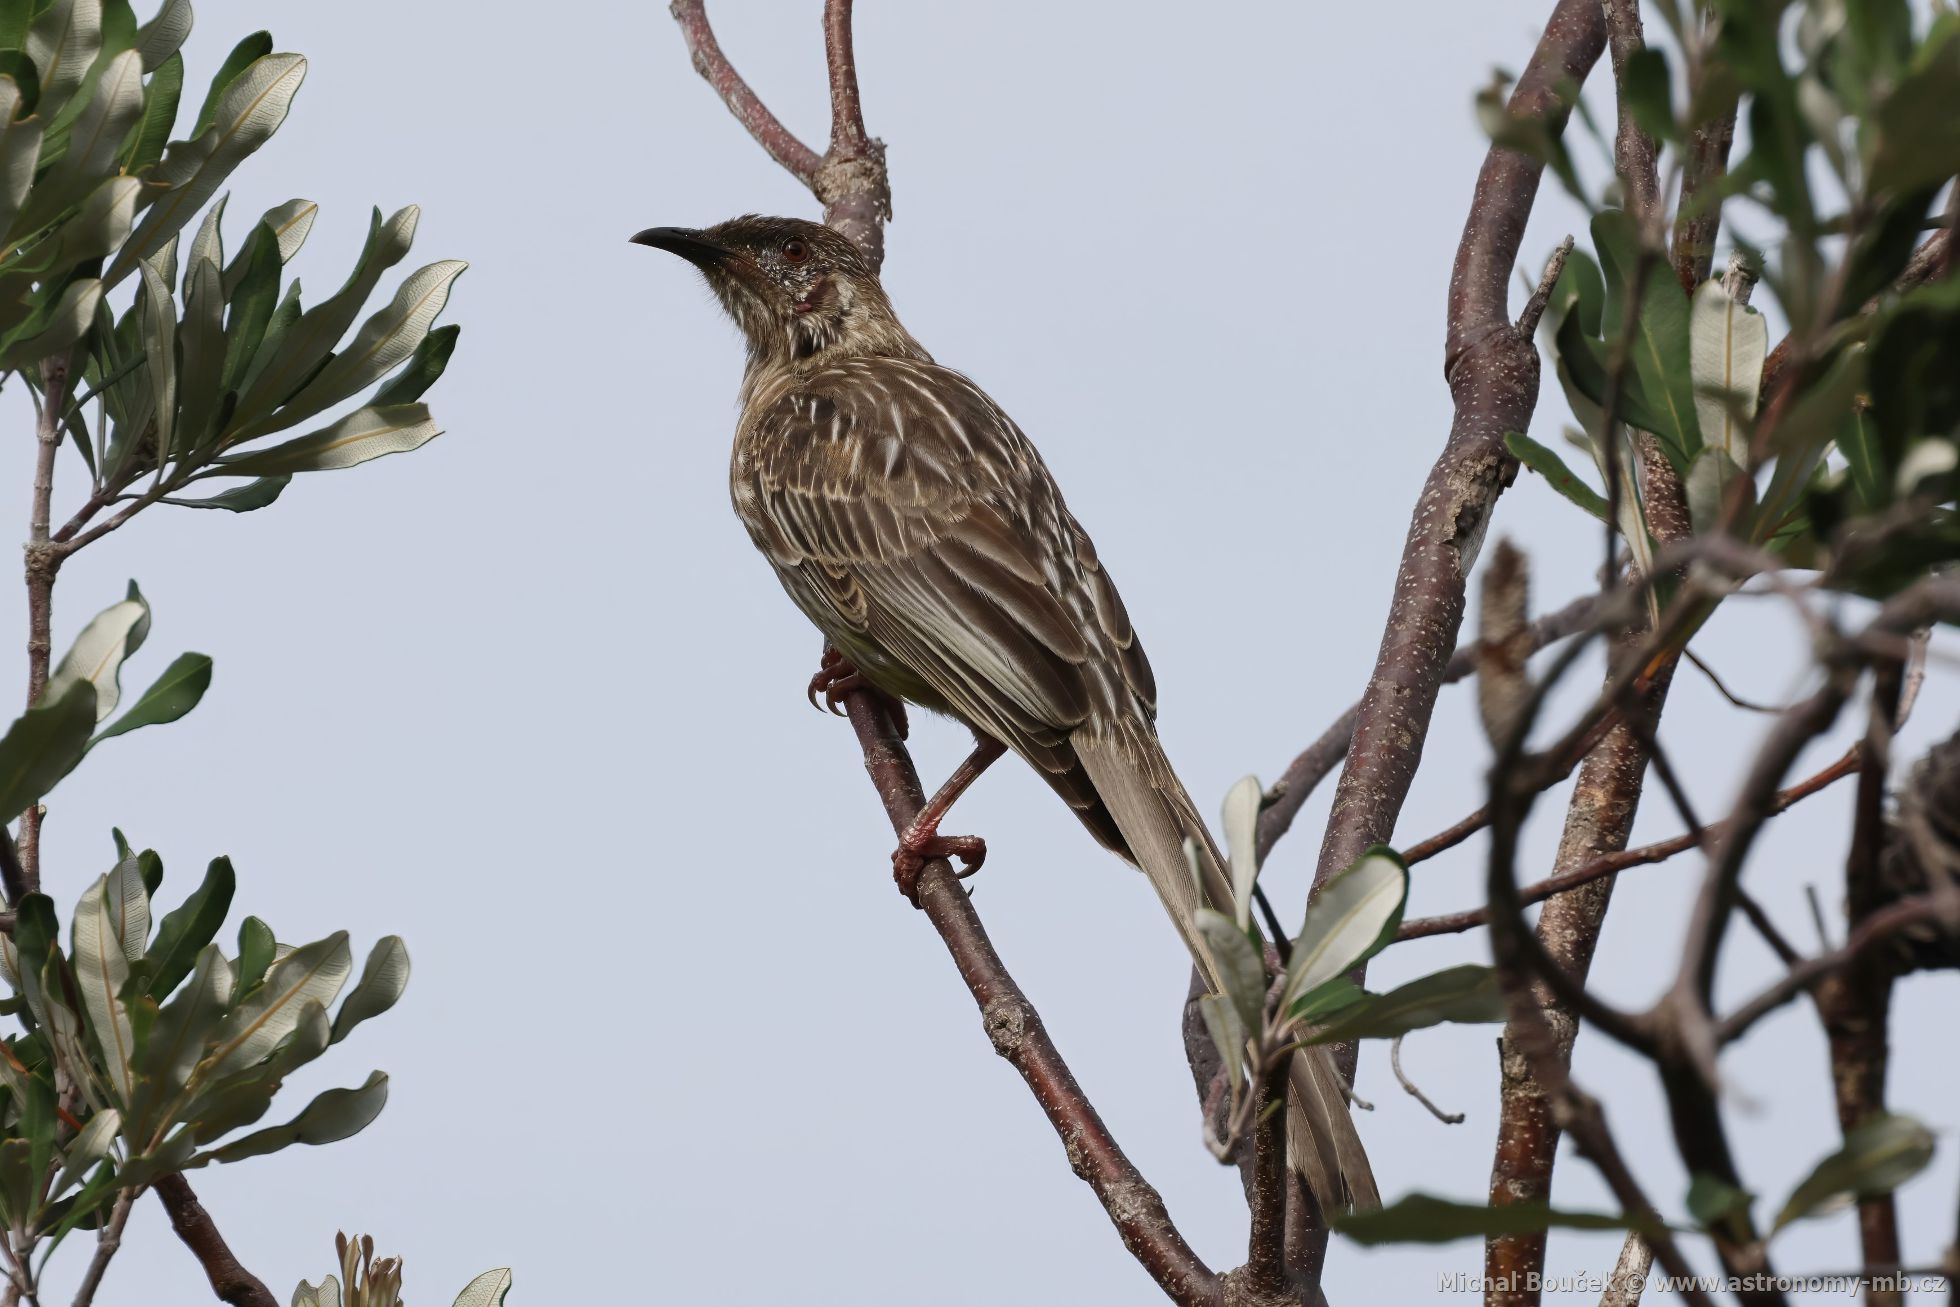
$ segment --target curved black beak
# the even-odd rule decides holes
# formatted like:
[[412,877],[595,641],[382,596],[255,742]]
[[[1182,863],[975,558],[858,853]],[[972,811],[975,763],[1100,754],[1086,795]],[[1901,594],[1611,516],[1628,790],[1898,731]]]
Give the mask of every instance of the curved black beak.
[[731,256],[731,250],[705,237],[699,230],[675,227],[656,227],[641,231],[630,238],[632,242],[663,250],[677,255],[703,268],[718,266]]

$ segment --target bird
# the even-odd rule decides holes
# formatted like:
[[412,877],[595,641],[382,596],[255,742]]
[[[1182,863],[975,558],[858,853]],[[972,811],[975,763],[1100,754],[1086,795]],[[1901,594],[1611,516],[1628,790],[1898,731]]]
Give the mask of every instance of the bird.
[[[1114,582],[1038,452],[1005,410],[967,376],[937,362],[902,324],[876,272],[850,238],[822,223],[749,214],[707,228],[653,227],[631,239],[693,263],[740,332],[747,350],[729,478],[734,510],[794,603],[825,637],[826,650],[808,692],[832,705],[860,687],[959,721],[973,733],[976,747],[902,834],[892,864],[901,890],[916,903],[919,872],[933,858],[959,857],[968,876],[985,860],[985,841],[938,831],[956,798],[1010,749],[1055,790],[1099,843],[1143,870],[1214,993],[1216,969],[1196,924],[1200,907],[1233,903],[1224,860],[1165,753],[1155,726],[1157,690],[1151,667]],[[1318,1047],[1294,1055],[1288,1152],[1324,1206],[1375,1206],[1379,1198],[1332,1059]]]

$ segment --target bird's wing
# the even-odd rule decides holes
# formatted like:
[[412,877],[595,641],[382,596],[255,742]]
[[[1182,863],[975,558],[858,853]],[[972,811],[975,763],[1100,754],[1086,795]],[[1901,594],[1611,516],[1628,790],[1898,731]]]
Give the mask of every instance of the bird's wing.
[[1068,733],[1123,694],[1147,713],[1153,690],[1148,667],[1119,598],[1034,450],[1006,415],[969,381],[948,369],[909,360],[871,359],[837,365],[747,417],[736,475],[736,503],[757,542],[820,627],[842,626],[931,686],[964,720],[1049,766]]

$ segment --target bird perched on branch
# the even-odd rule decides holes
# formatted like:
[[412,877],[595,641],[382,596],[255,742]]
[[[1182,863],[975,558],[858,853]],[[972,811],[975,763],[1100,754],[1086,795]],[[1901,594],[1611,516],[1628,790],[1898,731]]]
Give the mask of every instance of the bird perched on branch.
[[[981,839],[938,832],[953,800],[1008,748],[1030,762],[1100,842],[1143,869],[1215,992],[1214,966],[1194,922],[1206,900],[1230,910],[1231,889],[1217,848],[1161,747],[1154,724],[1157,688],[1117,590],[1036,451],[1009,416],[967,377],[937,363],[900,323],[879,280],[851,241],[831,228],[800,220],[746,216],[705,229],[651,228],[632,239],[693,262],[741,330],[749,351],[730,475],[734,508],[795,603],[824,634],[829,647],[810,691],[836,702],[861,685],[960,720],[975,733],[977,747],[902,836],[892,860],[901,889],[916,901],[916,881],[927,860],[956,855],[969,875],[986,855]],[[1295,1056],[1291,1154],[1324,1203],[1373,1205],[1375,1188],[1336,1074],[1323,1049]],[[1185,843],[1195,846],[1203,889],[1193,880]]]

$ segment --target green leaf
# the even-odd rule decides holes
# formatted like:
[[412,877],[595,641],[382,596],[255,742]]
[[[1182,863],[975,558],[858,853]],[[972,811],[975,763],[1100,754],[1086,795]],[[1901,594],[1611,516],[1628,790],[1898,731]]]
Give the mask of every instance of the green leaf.
[[318,204],[311,200],[295,198],[269,210],[262,216],[262,222],[273,234],[281,264],[288,263],[304,244],[318,216]]
[[1246,1029],[1230,999],[1223,995],[1204,995],[1199,1001],[1200,1015],[1225,1067],[1232,1092],[1236,1095],[1242,1088],[1248,1037]]
[[1798,394],[1773,433],[1777,461],[1761,500],[1756,532],[1759,541],[1773,535],[1784,526],[1826,455],[1865,380],[1866,350],[1857,346],[1841,350],[1824,374]]
[[22,371],[52,355],[66,351],[78,341],[91,323],[103,293],[104,283],[91,277],[70,281],[56,294],[51,291],[40,293],[36,307],[27,318],[0,337],[0,371]]
[[1236,782],[1226,794],[1222,814],[1233,893],[1235,918],[1241,932],[1250,926],[1250,905],[1259,870],[1256,852],[1256,827],[1264,792],[1256,776],[1247,775]]
[[452,1307],[501,1307],[512,1282],[511,1272],[506,1268],[484,1272],[469,1283],[454,1301]]
[[1313,1043],[1339,1043],[1364,1038],[1390,1038],[1446,1022],[1475,1024],[1502,1021],[1507,1013],[1495,971],[1488,967],[1464,964],[1422,977],[1381,995],[1368,995],[1359,1003],[1341,1011],[1335,1019],[1312,1038]]
[[197,653],[185,653],[178,657],[123,716],[97,734],[90,742],[90,748],[103,741],[142,727],[173,722],[188,714],[198,703],[209,686],[212,675],[212,661],[209,656]]
[[192,28],[193,17],[189,0],[167,0],[155,17],[138,29],[135,47],[141,55],[146,70],[159,73],[171,58],[179,58],[178,52]]
[[423,339],[407,366],[380,387],[370,401],[370,406],[380,407],[412,402],[420,398],[443,374],[453,353],[460,331],[460,326],[453,324],[435,330]]
[[246,1069],[261,1061],[297,1025],[303,1005],[310,1000],[327,1006],[338,993],[352,968],[346,931],[339,931],[326,939],[296,948],[272,966],[261,986],[247,993],[242,973],[239,999],[222,1024],[217,1041],[201,1074],[217,1077]]
[[[146,955],[151,922],[151,916],[145,859],[141,854],[131,853],[120,857],[106,878],[103,893],[103,914],[113,939],[126,961],[133,965],[140,962]],[[156,874],[160,877],[160,863],[151,856],[156,865]]]
[[80,761],[95,725],[94,687],[86,681],[76,681],[53,700],[45,700],[18,719],[0,740],[0,813],[19,814],[48,793]]
[[384,220],[377,208],[373,213],[367,238],[348,282],[335,294],[301,315],[255,372],[238,406],[240,422],[262,419],[293,396],[309,381],[354,321],[384,272],[404,258],[412,243],[421,210],[411,204]]
[[221,509],[234,512],[248,512],[267,506],[276,501],[291,480],[290,475],[281,475],[257,478],[215,495],[199,498],[165,497],[162,502],[185,507],[209,509]]
[[1746,538],[1754,525],[1755,484],[1721,447],[1711,444],[1696,455],[1683,482],[1693,531],[1699,536],[1713,532],[1720,521],[1733,486],[1738,483],[1746,483],[1746,508],[1734,525],[1737,534]]
[[1402,918],[1408,887],[1408,871],[1399,854],[1379,844],[1364,851],[1351,866],[1329,881],[1311,900],[1302,932],[1294,942],[1280,1005],[1282,1012],[1291,1008],[1297,999],[1360,965],[1391,941]]
[[228,55],[213,78],[192,132],[193,137],[199,136],[217,120],[227,91],[253,64],[272,53],[273,41],[269,31],[259,30],[240,40]]
[[1837,448],[1844,454],[1859,508],[1866,512],[1876,511],[1888,502],[1888,478],[1886,461],[1876,433],[1874,420],[1868,412],[1854,406],[1836,437]]
[[191,973],[199,955],[215,937],[228,913],[235,890],[235,873],[228,858],[220,857],[211,862],[200,886],[177,907],[163,917],[148,955],[150,966],[145,992],[158,1000],[168,995]]
[[106,1156],[121,1127],[121,1115],[113,1108],[106,1108],[94,1114],[64,1150],[62,1168],[49,1192],[50,1199],[61,1197],[72,1187],[80,1183],[85,1175]]
[[225,306],[222,277],[214,248],[199,250],[205,235],[201,232],[185,271],[186,298],[181,335],[181,416],[176,443],[178,452],[187,455],[203,450],[211,441],[213,420],[223,400],[223,374],[227,351],[224,322]]
[[79,899],[74,920],[74,975],[108,1074],[109,1084],[119,1106],[127,1107],[131,1101],[135,1040],[129,1011],[120,994],[129,978],[129,963],[117,935],[105,892],[108,877],[102,877]]
[[[1745,1219],[1755,1195],[1731,1185],[1706,1172],[1696,1172],[1692,1177],[1685,1203],[1688,1213],[1700,1229],[1713,1231],[1719,1227],[1728,1227],[1735,1216]],[[1734,1234],[1740,1236],[1742,1232],[1735,1229]]]
[[[1644,267],[1644,287],[1630,345],[1632,367],[1622,391],[1621,416],[1631,424],[1656,435],[1678,472],[1683,472],[1703,442],[1696,418],[1689,344],[1689,301],[1663,257],[1642,258],[1631,217],[1621,210],[1605,210],[1596,216],[1591,228],[1608,285],[1604,317],[1608,331],[1618,334],[1624,321],[1624,306],[1633,292],[1633,277]],[[1603,392],[1592,397],[1603,402]]]
[[1761,314],[1732,300],[1720,279],[1711,279],[1698,288],[1691,303],[1689,326],[1693,391],[1699,429],[1707,447],[1725,450],[1736,467],[1749,466],[1749,426],[1755,416],[1768,347],[1768,329]]
[[248,367],[259,351],[277,305],[282,264],[277,232],[264,220],[253,231],[234,264],[236,275],[226,274],[226,294],[231,303],[221,390],[230,391],[241,388]]
[[339,1141],[360,1132],[378,1116],[386,1102],[388,1078],[384,1072],[374,1071],[362,1086],[352,1089],[331,1089],[315,1097],[299,1115],[286,1124],[261,1130],[210,1152],[211,1161],[233,1162],[274,1152],[293,1144],[317,1145]]
[[1825,1213],[1853,1199],[1888,1194],[1925,1168],[1932,1160],[1936,1144],[1932,1132],[1913,1118],[1883,1112],[1865,1122],[1847,1134],[1843,1147],[1821,1160],[1791,1194],[1774,1220],[1772,1233],[1800,1219]]
[[1671,105],[1670,79],[1666,57],[1659,48],[1644,45],[1628,58],[1622,75],[1622,90],[1630,112],[1641,129],[1655,140],[1677,141],[1681,137]]
[[36,113],[45,119],[49,119],[81,83],[101,47],[101,0],[54,0],[32,23],[25,44],[25,52],[38,71],[40,90]]
[[[21,90],[11,77],[0,76],[0,238],[8,233],[29,195],[39,161],[44,125],[37,117],[20,117],[25,102]],[[11,326],[11,322],[0,322],[0,326]]]
[[162,158],[179,109],[184,73],[182,55],[173,52],[155,69],[145,90],[142,113],[130,138],[123,157],[124,168],[131,174],[140,173],[154,166]]
[[[176,1122],[165,1117],[165,1109],[176,1102],[213,1041],[234,993],[232,972],[218,944],[209,944],[199,952],[188,984],[176,992],[155,1017],[140,1048],[137,1065],[137,1090],[127,1115],[131,1125],[131,1152],[144,1152]],[[158,943],[171,927],[167,919]],[[153,993],[163,992],[152,977]]]
[[273,931],[267,923],[255,916],[247,916],[241,923],[239,931],[239,953],[237,958],[235,991],[241,996],[259,985],[265,978],[276,956],[277,944]]
[[1552,1228],[1615,1230],[1629,1228],[1630,1221],[1616,1215],[1555,1210],[1543,1201],[1527,1201],[1498,1206],[1457,1202],[1416,1192],[1389,1206],[1371,1211],[1352,1211],[1334,1216],[1334,1229],[1364,1246],[1386,1243],[1442,1243],[1468,1238],[1486,1238],[1537,1233]]
[[[390,304],[367,319],[344,351],[330,358],[315,376],[275,413],[254,419],[242,430],[241,439],[281,430],[334,405],[390,373],[413,355],[447,302],[453,281],[468,267],[463,261],[449,260],[425,266],[408,276]],[[303,317],[295,335],[306,325]]]
[[1288,1019],[1310,1023],[1320,1022],[1343,1012],[1347,1009],[1372,997],[1348,976],[1338,976],[1305,993],[1287,1009]]
[[413,451],[442,433],[424,404],[417,403],[377,408],[362,408],[325,428],[262,450],[248,451],[226,457],[217,464],[213,475],[285,476],[305,472],[345,469],[387,454]]
[[1608,502],[1568,468],[1555,452],[1519,432],[1510,432],[1505,435],[1506,449],[1525,466],[1546,479],[1553,489],[1593,517],[1603,522],[1610,515]]
[[1262,1027],[1266,982],[1263,959],[1246,934],[1227,916],[1208,908],[1199,908],[1196,920],[1197,929],[1216,967],[1218,983],[1231,1002],[1238,1017],[1249,1032]]
[[346,1038],[357,1025],[389,1010],[398,1002],[409,980],[410,962],[404,942],[397,936],[389,935],[378,941],[368,956],[359,981],[342,1004],[333,1021],[331,1042],[337,1044]]
[[1868,192],[1906,192],[1940,184],[1960,170],[1960,100],[1953,91],[1960,83],[1960,24],[1950,13],[1934,24],[1915,56],[1912,68],[1880,105],[1876,114],[1876,136],[1867,178]]
[[253,63],[226,88],[214,120],[189,142],[174,143],[152,176],[171,189],[152,204],[105,278],[112,285],[133,270],[136,263],[162,247],[215,192],[225,177],[279,128],[306,74],[306,60],[295,54],[269,54]]
[[53,672],[41,697],[44,703],[59,697],[71,685],[84,681],[93,686],[98,721],[112,713],[120,699],[119,674],[123,662],[142,640],[135,632],[148,626],[149,608],[139,595],[106,608],[89,622]]
[[177,386],[176,309],[167,278],[159,271],[154,260],[146,260],[139,266],[143,285],[141,331],[148,372],[154,395],[155,437],[159,464],[165,461],[164,452],[172,450],[175,427]]

